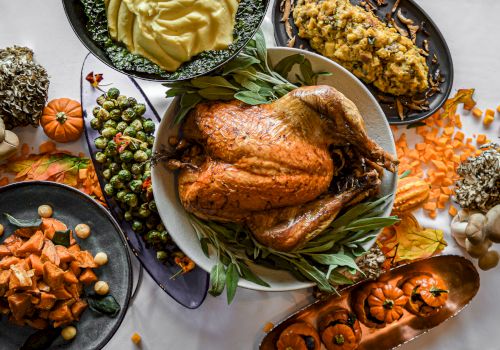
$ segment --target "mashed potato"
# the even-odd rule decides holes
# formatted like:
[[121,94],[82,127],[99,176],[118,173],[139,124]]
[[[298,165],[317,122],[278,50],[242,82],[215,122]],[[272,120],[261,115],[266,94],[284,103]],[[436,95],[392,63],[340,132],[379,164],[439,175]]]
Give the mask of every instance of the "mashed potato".
[[188,61],[194,56],[206,50],[218,50],[227,48],[233,41],[233,31],[238,4],[238,0],[105,0],[109,33],[113,39],[123,43],[130,52],[144,56],[167,71],[174,71],[184,62]]
[[428,89],[428,67],[425,59],[410,39],[399,34],[395,28],[389,28],[374,15],[360,7],[350,4],[349,0],[299,0],[293,14],[295,23],[299,29],[299,37],[309,39],[311,47],[325,56],[334,60],[349,70],[359,78],[367,83],[371,83],[383,92],[395,95],[413,95]]

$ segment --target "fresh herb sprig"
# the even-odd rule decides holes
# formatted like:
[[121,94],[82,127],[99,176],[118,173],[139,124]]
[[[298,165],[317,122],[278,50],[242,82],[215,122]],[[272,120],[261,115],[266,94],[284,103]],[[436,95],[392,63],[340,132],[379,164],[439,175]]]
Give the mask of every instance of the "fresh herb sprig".
[[[348,277],[360,271],[356,263],[356,258],[362,256],[368,251],[362,245],[375,237],[382,228],[395,224],[399,220],[396,216],[380,217],[390,202],[391,195],[372,201],[358,204],[333,221],[325,231],[299,249],[289,252],[281,252],[262,245],[256,240],[246,227],[235,224],[223,224],[210,221],[203,221],[191,215],[191,222],[199,238],[202,249],[206,256],[210,256],[209,245],[214,249],[218,262],[212,267],[210,295],[219,296],[226,287],[228,304],[232,301],[236,292],[238,282],[241,278],[269,288],[269,284],[254,274],[250,269],[248,263],[252,263],[288,271],[301,280],[316,282],[320,290],[330,293],[336,292],[335,286],[353,283],[353,279]],[[347,269],[347,273],[340,273]]]
[[[273,101],[302,85],[316,85],[318,77],[322,75],[331,75],[327,72],[313,72],[312,65],[303,54],[295,54],[284,58],[274,66],[268,61],[267,50],[263,34],[260,29],[239,55],[212,75],[195,78],[188,81],[171,82],[163,84],[170,88],[166,93],[167,97],[181,96],[180,103],[180,108],[175,120],[176,124],[181,122],[186,115],[195,105],[204,100],[231,100],[236,99],[251,105],[265,104]],[[300,66],[300,74],[296,74],[297,83],[292,83],[287,79],[290,72],[296,64]]]

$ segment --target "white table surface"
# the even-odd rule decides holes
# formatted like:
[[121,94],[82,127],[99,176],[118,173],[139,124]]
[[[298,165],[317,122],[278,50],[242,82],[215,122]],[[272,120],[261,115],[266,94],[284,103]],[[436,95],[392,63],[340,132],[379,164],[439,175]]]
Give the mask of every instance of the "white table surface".
[[[227,306],[225,297],[215,298],[209,296],[198,310],[189,310],[180,306],[159,288],[146,273],[143,284],[121,327],[105,348],[125,350],[136,348],[130,340],[132,334],[137,331],[142,337],[142,349],[185,349],[224,350],[255,349],[263,334],[261,330],[266,321],[275,322],[312,300],[309,290],[283,293],[268,293],[239,289],[232,306]],[[459,88],[475,88],[479,108],[496,108],[500,103],[500,28],[498,24],[500,13],[500,0],[417,0],[419,4],[430,14],[442,31],[450,47],[455,67],[454,91]],[[0,46],[25,45],[34,49],[36,60],[47,69],[51,78],[49,98],[68,97],[79,100],[80,69],[87,51],[73,33],[66,19],[60,0],[0,0]],[[431,332],[404,346],[405,350],[430,349],[468,350],[472,349],[493,350],[500,349],[500,332],[498,326],[500,319],[500,267],[495,270],[481,274],[482,279],[481,288],[476,298],[464,312]],[[143,86],[160,113],[165,110],[164,89],[161,85],[145,82]],[[46,138],[41,129],[24,128],[19,134],[22,141],[36,145]],[[449,232],[449,216],[444,211],[434,222],[420,216],[424,225],[439,228]],[[471,135],[478,132],[485,132],[482,127],[472,116],[462,117],[465,132]],[[264,27],[269,46],[274,45],[269,11]],[[83,138],[77,142],[63,147],[75,151],[87,151]],[[493,127],[486,131],[490,138],[497,138],[500,123],[498,117]],[[452,252],[454,242],[447,236]],[[4,348],[0,338],[0,350]]]

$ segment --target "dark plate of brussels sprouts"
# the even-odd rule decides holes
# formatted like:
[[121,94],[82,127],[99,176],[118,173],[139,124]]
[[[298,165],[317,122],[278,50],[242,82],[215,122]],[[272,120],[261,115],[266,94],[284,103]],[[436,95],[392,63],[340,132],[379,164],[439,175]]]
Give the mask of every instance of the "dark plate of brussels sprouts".
[[198,308],[205,298],[208,287],[208,274],[198,267],[192,268],[192,263],[174,243],[162,222],[158,213],[152,191],[151,178],[151,160],[155,129],[160,120],[159,116],[139,86],[134,82],[137,99],[121,95],[119,90],[113,87],[103,94],[82,94],[81,100],[84,113],[86,138],[101,186],[109,208],[123,229],[132,250],[144,267],[163,290],[178,302],[188,308]]

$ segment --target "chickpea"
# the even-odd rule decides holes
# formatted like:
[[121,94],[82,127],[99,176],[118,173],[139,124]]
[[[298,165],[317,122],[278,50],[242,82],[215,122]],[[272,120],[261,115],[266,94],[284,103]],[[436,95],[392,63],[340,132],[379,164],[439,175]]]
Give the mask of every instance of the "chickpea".
[[100,252],[95,255],[94,260],[97,265],[102,266],[108,263],[108,258],[107,254],[103,252]]
[[68,326],[64,328],[63,329],[61,332],[61,336],[62,336],[64,340],[68,341],[74,339],[77,333],[77,332],[76,328],[73,326]]
[[107,282],[103,281],[99,281],[95,283],[94,288],[95,292],[100,295],[104,295],[108,294],[109,290],[109,286]]
[[0,225],[0,237],[3,235],[4,231],[4,227],[1,223]]
[[491,250],[478,259],[478,264],[479,268],[484,271],[489,270],[497,266],[499,262],[500,258],[500,256],[498,252],[493,250]]
[[78,224],[75,228],[75,233],[77,236],[78,237],[82,239],[87,239],[90,234],[90,227],[86,224],[85,224],[81,223],[83,224]]
[[42,205],[38,207],[38,215],[43,218],[50,218],[53,214],[53,210],[51,206],[47,205]]

